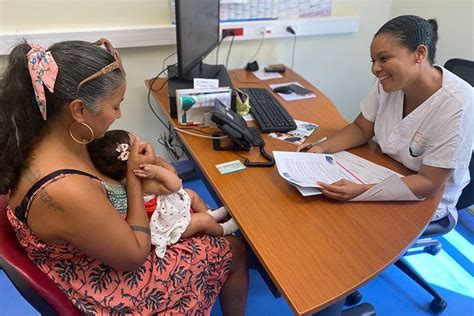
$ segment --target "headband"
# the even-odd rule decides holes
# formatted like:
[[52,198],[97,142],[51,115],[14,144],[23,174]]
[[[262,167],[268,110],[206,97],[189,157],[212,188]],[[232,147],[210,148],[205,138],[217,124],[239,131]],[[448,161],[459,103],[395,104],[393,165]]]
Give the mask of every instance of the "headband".
[[46,106],[46,100],[44,86],[52,93],[54,92],[54,87],[58,71],[58,67],[50,51],[46,51],[44,48],[37,44],[31,44],[31,50],[27,53],[28,67],[37,103],[43,119],[46,120],[47,111]]

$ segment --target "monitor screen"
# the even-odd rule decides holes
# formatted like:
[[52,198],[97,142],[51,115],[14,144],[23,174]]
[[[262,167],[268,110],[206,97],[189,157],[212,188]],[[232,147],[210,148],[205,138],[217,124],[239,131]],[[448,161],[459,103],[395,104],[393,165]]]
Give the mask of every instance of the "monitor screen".
[[178,68],[178,77],[185,78],[187,73],[194,67],[200,63],[219,43],[219,0],[176,0],[176,26],[177,46]]

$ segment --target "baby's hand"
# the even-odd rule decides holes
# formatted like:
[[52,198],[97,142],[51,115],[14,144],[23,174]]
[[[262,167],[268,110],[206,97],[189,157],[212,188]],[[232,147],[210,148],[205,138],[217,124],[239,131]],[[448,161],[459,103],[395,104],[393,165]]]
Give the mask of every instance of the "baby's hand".
[[160,169],[161,167],[155,165],[149,164],[140,164],[140,169],[135,169],[133,170],[135,175],[141,178],[155,178],[159,171],[159,167]]

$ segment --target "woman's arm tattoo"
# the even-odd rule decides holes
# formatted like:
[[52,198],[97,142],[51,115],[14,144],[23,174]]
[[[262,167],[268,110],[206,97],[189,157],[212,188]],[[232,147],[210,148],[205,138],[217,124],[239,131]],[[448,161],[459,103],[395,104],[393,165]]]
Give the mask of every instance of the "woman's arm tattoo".
[[151,233],[150,228],[141,226],[130,225],[131,229],[137,231],[143,232],[149,235],[151,235]]

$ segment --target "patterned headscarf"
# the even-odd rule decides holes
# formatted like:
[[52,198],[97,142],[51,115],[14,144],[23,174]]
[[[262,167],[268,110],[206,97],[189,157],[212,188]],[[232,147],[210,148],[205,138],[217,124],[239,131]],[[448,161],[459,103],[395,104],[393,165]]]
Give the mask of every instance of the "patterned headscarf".
[[37,103],[43,119],[46,120],[47,116],[46,100],[44,86],[52,93],[54,92],[54,87],[58,71],[58,67],[50,51],[46,51],[44,48],[37,44],[31,44],[31,50],[27,53],[28,67],[32,82]]

